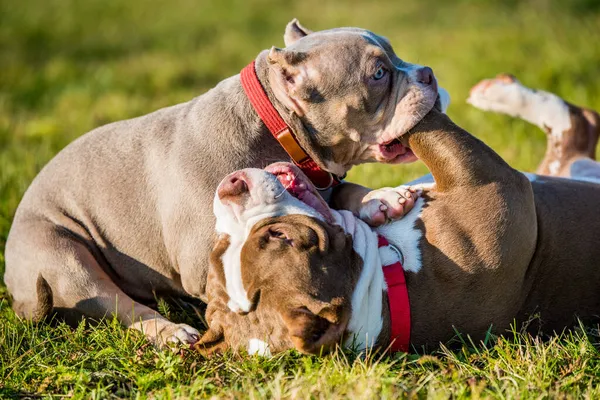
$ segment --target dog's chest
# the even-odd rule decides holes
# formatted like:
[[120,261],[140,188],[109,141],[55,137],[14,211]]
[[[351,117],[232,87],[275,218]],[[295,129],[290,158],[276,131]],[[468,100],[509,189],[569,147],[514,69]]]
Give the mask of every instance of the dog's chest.
[[417,199],[414,208],[405,216],[400,220],[384,225],[376,229],[377,233],[385,237],[389,242],[401,252],[403,260],[403,267],[405,271],[416,273],[420,271],[422,267],[422,257],[420,243],[423,236],[423,230],[418,223],[421,219],[422,212],[426,201],[422,197]]

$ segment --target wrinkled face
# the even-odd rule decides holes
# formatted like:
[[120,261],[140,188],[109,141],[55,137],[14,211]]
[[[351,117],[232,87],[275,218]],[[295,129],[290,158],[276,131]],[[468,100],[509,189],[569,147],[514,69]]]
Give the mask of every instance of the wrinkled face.
[[[355,164],[373,161],[391,163],[410,162],[416,160],[414,154],[397,139],[413,127],[435,106],[438,99],[438,85],[431,69],[403,61],[395,53],[387,39],[366,30],[355,28],[340,28],[312,33],[293,21],[286,32],[286,49],[271,49],[268,58],[271,65],[270,81],[276,95],[280,100],[302,117],[305,126],[312,130],[314,145],[331,150],[332,165],[327,166],[332,172],[341,173]],[[448,99],[444,92],[442,100]]]
[[[264,169],[244,169],[228,176],[219,185],[214,205],[218,230],[222,235],[211,258],[212,277],[208,284],[209,303],[207,317],[210,327],[205,343],[226,343],[230,347],[252,349],[253,340],[268,343],[271,351],[278,351],[293,347],[302,352],[316,354],[328,350],[343,339],[350,316],[352,292],[362,270],[362,260],[353,250],[351,237],[338,226],[331,223],[332,217],[329,208],[299,169],[288,163],[276,163]],[[220,334],[221,340],[215,340]]]

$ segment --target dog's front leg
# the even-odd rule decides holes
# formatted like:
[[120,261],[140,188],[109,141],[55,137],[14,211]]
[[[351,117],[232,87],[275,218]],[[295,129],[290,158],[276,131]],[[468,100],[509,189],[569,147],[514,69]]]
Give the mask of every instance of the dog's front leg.
[[4,277],[13,297],[13,308],[22,317],[30,319],[41,319],[53,310],[73,325],[83,316],[97,320],[113,314],[124,326],[142,331],[154,343],[160,347],[174,341],[193,345],[199,338],[199,332],[190,326],[171,322],[150,308],[134,301],[122,290],[101,266],[91,243],[74,234],[66,233],[65,228],[44,220],[33,220],[26,223],[16,223],[11,240],[7,243],[6,260],[12,266]]

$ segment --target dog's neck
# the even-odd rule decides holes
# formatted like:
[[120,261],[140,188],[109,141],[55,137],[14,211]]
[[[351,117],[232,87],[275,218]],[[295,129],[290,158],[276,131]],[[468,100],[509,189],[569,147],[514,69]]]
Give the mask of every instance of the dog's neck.
[[387,295],[387,288],[383,273],[382,264],[383,260],[379,250],[377,234],[365,223],[348,211],[338,211],[332,210],[336,223],[342,227],[345,231],[353,237],[353,247],[363,260],[363,268],[359,279],[354,290],[351,301],[352,305],[352,314],[347,329],[350,334],[345,345],[360,350],[371,348],[375,345],[387,345],[387,343],[381,343],[380,337],[389,337],[389,332],[384,331],[389,328],[389,322],[383,319],[389,318],[389,314],[383,310]]

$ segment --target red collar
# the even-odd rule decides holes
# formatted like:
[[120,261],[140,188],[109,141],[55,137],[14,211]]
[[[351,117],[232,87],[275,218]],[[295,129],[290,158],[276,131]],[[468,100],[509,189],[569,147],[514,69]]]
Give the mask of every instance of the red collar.
[[[386,281],[390,313],[391,331],[391,343],[390,347],[393,352],[400,351],[405,352],[409,352],[411,320],[409,297],[403,267],[400,261],[393,264],[382,266],[385,280]],[[385,237],[378,235],[378,248],[391,245]]]
[[294,162],[307,176],[319,190],[325,190],[340,183],[340,178],[320,168],[316,163],[301,147],[293,131],[285,122],[270,101],[261,84],[257,76],[255,69],[255,62],[253,61],[241,71],[241,82],[244,90],[253,107],[263,122],[275,138],[289,155]]

